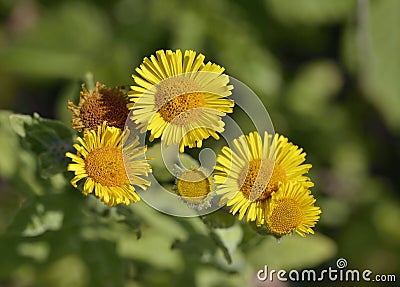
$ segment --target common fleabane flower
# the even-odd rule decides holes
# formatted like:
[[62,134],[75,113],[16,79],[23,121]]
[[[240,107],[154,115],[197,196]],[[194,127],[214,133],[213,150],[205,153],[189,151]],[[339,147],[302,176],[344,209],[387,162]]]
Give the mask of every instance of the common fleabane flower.
[[181,198],[189,207],[200,210],[207,208],[211,206],[211,201],[214,195],[214,188],[213,181],[212,177],[208,175],[206,170],[202,168],[195,167],[179,172],[176,179],[175,185],[175,189],[177,193]]
[[132,75],[136,85],[132,86],[129,96],[132,103],[128,104],[129,109],[132,109],[132,119],[142,131],[150,130],[150,142],[156,138],[161,138],[165,145],[178,144],[182,153],[185,146],[191,147],[201,147],[202,141],[210,136],[219,140],[218,132],[224,131],[224,123],[221,118],[232,111],[235,102],[227,98],[233,88],[229,83],[229,77],[223,73],[225,68],[210,62],[205,64],[203,55],[190,50],[183,53],[179,50],[174,51],[168,50],[159,50],[156,54],[144,59],[142,64],[136,69],[137,75]]
[[315,200],[310,191],[305,188],[304,185],[296,181],[291,181],[281,185],[278,192],[273,193],[266,209],[266,225],[270,232],[276,236],[279,237],[295,232],[304,237],[308,234],[314,234],[313,228],[320,217],[321,211],[320,207],[314,206]]
[[[140,200],[140,199],[131,183],[145,190],[151,183],[143,177],[147,176],[151,169],[144,155],[146,148],[145,146],[139,146],[139,140],[137,139],[131,142],[128,146],[124,147],[124,153],[122,153],[122,140],[123,134],[121,130],[117,128],[107,126],[105,121],[97,130],[89,130],[85,132],[83,138],[79,137],[77,139],[80,144],[73,144],[76,150],[76,154],[68,152],[66,156],[72,159],[73,163],[69,164],[67,170],[75,172],[75,177],[71,180],[71,184],[76,187],[79,180],[86,179],[83,188],[83,194],[87,195],[93,192],[106,205],[113,206],[123,202],[127,205],[131,202],[135,202]],[[129,180],[127,173],[129,171]]]
[[279,191],[281,183],[285,183],[291,180],[295,180],[308,188],[314,185],[304,174],[308,172],[312,164],[303,164],[306,155],[301,148],[289,142],[287,138],[278,134],[273,137],[265,131],[263,139],[257,132],[253,132],[248,135],[243,135],[233,141],[233,150],[228,147],[224,147],[218,156],[216,170],[214,177],[217,188],[216,194],[222,195],[221,199],[221,203],[231,207],[230,212],[233,214],[239,213],[240,220],[247,214],[246,221],[256,221],[257,225],[262,225],[265,221],[265,216],[268,211],[270,198],[272,194]]
[[72,127],[78,131],[87,130],[97,130],[97,127],[102,125],[104,121],[107,121],[108,126],[116,127],[122,130],[124,129],[125,123],[129,113],[128,109],[126,106],[128,102],[128,98],[127,96],[120,87],[111,88],[98,82],[97,81],[94,90],[88,90],[83,83],[78,105],[76,105],[72,102],[68,100],[68,108],[73,112],[72,123]]

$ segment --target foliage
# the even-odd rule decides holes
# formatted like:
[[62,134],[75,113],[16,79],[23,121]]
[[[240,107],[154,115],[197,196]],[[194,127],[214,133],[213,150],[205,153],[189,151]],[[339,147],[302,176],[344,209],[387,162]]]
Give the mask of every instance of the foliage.
[[[397,0],[364,1],[270,0],[247,1],[239,0],[204,1],[158,0],[116,1],[0,1],[0,85],[2,92],[0,99],[0,286],[257,286],[256,274],[265,264],[274,269],[325,269],[334,265],[338,257],[346,258],[351,269],[370,269],[377,274],[400,274],[400,235],[396,224],[400,221],[399,185],[396,166],[400,159],[399,64],[400,35],[397,31],[400,8]],[[69,129],[71,114],[66,108],[66,99],[77,99],[80,85],[89,70],[95,79],[111,86],[123,83],[131,85],[130,75],[143,58],[160,48],[195,49],[226,68],[227,72],[253,89],[268,109],[276,130],[288,136],[307,151],[307,161],[314,164],[310,175],[316,183],[313,191],[323,212],[316,234],[305,239],[295,235],[283,238],[280,242],[247,224],[234,220],[223,210],[198,218],[177,218],[162,214],[141,202],[126,207],[108,208],[91,196],[85,197],[68,183],[72,175],[66,172],[65,152],[71,149],[75,134]],[[163,182],[170,183],[172,178],[156,160],[153,165]],[[195,160],[189,157],[184,159],[190,166]],[[157,154],[157,148],[149,148],[149,154]]]

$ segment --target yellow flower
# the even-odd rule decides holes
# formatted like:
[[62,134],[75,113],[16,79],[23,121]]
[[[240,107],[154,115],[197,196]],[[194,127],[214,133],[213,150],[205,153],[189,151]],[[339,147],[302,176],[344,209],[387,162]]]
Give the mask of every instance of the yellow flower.
[[103,121],[107,121],[108,126],[116,127],[122,130],[124,129],[125,123],[129,113],[128,109],[126,106],[128,102],[128,97],[122,92],[120,86],[112,89],[98,82],[97,81],[94,91],[88,91],[83,83],[79,103],[77,106],[70,101],[68,101],[68,108],[73,112],[72,127],[79,131],[92,129],[97,131],[97,127],[102,125]]
[[239,212],[240,221],[247,213],[246,221],[256,221],[257,225],[262,225],[265,221],[265,214],[268,210],[269,202],[273,193],[278,192],[280,188],[280,184],[293,180],[299,181],[306,187],[310,187],[314,185],[304,174],[308,172],[312,164],[302,164],[305,160],[306,154],[294,144],[288,142],[288,139],[283,136],[277,134],[273,137],[265,132],[263,140],[257,132],[253,132],[246,136],[243,135],[233,141],[234,152],[229,147],[224,147],[217,158],[216,172],[214,178],[217,188],[217,194],[223,195],[220,203],[228,206],[232,206],[230,211],[233,215]]
[[175,187],[176,191],[180,196],[182,200],[188,204],[191,208],[201,209],[206,208],[211,206],[210,202],[213,197],[213,182],[211,177],[207,176],[207,172],[202,168],[193,168],[180,172],[177,176]]
[[314,206],[315,200],[310,191],[305,188],[303,184],[295,181],[291,181],[284,184],[282,184],[278,192],[273,193],[268,206],[266,209],[266,225],[271,233],[277,236],[281,236],[286,235],[294,231],[303,237],[307,234],[314,234],[313,228],[320,217],[321,211],[319,207]]
[[[105,121],[96,131],[90,130],[84,133],[83,139],[79,137],[77,139],[81,145],[75,143],[76,154],[68,152],[66,156],[72,159],[73,163],[69,164],[67,170],[75,172],[75,177],[71,180],[71,184],[76,188],[78,180],[86,179],[83,188],[83,193],[87,195],[93,192],[108,206],[113,206],[123,202],[127,205],[131,202],[135,202],[140,200],[140,199],[131,183],[138,186],[144,190],[151,183],[140,176],[148,175],[151,170],[149,165],[144,157],[146,147],[138,147],[139,143],[137,138],[127,146],[124,147],[124,153],[122,153],[122,140],[123,134],[120,129],[113,127],[108,127]],[[128,166],[125,170],[124,162]],[[127,170],[129,174],[129,180],[126,171]]]
[[210,62],[205,64],[203,55],[190,50],[184,52],[184,56],[180,50],[174,52],[170,50],[165,51],[161,50],[149,58],[144,58],[143,63],[135,70],[140,76],[132,75],[136,85],[131,87],[130,99],[133,103],[128,104],[129,109],[133,109],[131,118],[142,131],[151,130],[150,141],[160,137],[167,146],[171,144],[179,144],[182,153],[185,146],[192,147],[201,147],[202,141],[210,136],[219,139],[217,132],[223,132],[224,124],[220,117],[232,112],[233,101],[225,98],[231,94],[232,86],[228,85],[229,77],[223,73],[224,68]]

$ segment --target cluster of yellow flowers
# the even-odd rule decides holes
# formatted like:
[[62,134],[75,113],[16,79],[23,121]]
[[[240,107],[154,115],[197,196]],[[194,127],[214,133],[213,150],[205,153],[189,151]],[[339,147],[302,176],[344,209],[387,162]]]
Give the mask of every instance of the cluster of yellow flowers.
[[[122,203],[129,204],[140,200],[127,175],[124,163],[129,163],[130,172],[136,175],[134,184],[144,189],[151,183],[142,176],[147,176],[151,169],[144,156],[146,150],[146,146],[139,146],[139,139],[134,140],[127,148],[129,153],[122,153],[123,130],[129,111],[126,106],[129,101],[120,88],[111,89],[97,82],[94,91],[88,91],[83,84],[78,107],[69,101],[68,108],[73,112],[72,127],[83,133],[83,137],[76,138],[79,144],[75,144],[76,154],[68,152],[66,156],[72,159],[72,163],[68,165],[68,170],[75,172],[75,176],[70,182],[75,188],[80,180],[86,178],[83,187],[83,193],[87,195],[93,192],[108,206],[112,206]],[[128,154],[130,158],[124,158]]]
[[[95,193],[106,205],[112,206],[121,203],[127,204],[140,200],[132,185],[145,189],[151,184],[146,178],[151,169],[145,157],[146,146],[141,146],[137,138],[128,144],[122,153],[122,140],[125,135],[124,126],[127,119],[134,122],[140,132],[150,131],[150,142],[159,137],[166,146],[173,144],[179,145],[180,152],[184,152],[185,148],[202,147],[202,141],[210,137],[219,140],[219,133],[224,132],[224,123],[221,118],[233,111],[234,101],[229,98],[234,87],[229,85],[230,79],[224,72],[224,68],[210,62],[205,63],[205,57],[193,51],[168,51],[159,50],[156,54],[144,59],[133,77],[135,83],[127,93],[120,88],[111,89],[98,83],[93,91],[89,91],[83,85],[78,106],[69,101],[69,108],[73,113],[72,126],[84,135],[76,140],[81,144],[74,144],[77,154],[65,154],[74,161],[67,168],[76,174],[71,183],[76,187],[79,180],[84,179],[83,194]],[[313,232],[312,228],[319,219],[321,211],[319,207],[314,206],[315,200],[309,189],[313,184],[305,174],[311,169],[311,164],[304,164],[305,154],[302,149],[291,143],[283,135],[253,132],[248,135],[243,135],[232,141],[232,148],[224,147],[218,157],[214,172],[210,176],[203,168],[192,168],[181,172],[176,180],[176,190],[179,196],[193,207],[205,207],[214,193],[221,196],[219,204],[228,206],[232,215],[237,213],[240,220],[245,217],[247,221],[253,221],[259,226],[266,227],[268,231],[278,237],[294,232],[303,236]]]

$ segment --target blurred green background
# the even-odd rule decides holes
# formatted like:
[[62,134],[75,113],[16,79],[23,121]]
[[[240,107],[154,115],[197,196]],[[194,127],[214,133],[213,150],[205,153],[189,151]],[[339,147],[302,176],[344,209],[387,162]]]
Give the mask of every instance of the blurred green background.
[[[255,274],[266,265],[271,269],[321,270],[336,266],[336,259],[344,257],[350,269],[370,269],[375,274],[396,274],[400,281],[400,180],[398,166],[400,159],[400,0],[327,1],[309,0],[214,0],[192,1],[177,0],[61,1],[39,0],[0,0],[0,140],[0,286],[127,286],[310,286],[312,283],[259,282]],[[274,238],[259,235],[246,225],[220,216],[210,217],[207,225],[197,218],[183,219],[161,214],[141,202],[130,207],[105,208],[95,198],[83,196],[69,185],[70,173],[49,176],[42,171],[37,159],[38,152],[26,145],[10,127],[9,116],[13,113],[32,114],[37,111],[44,118],[56,119],[70,126],[71,113],[66,109],[66,99],[77,100],[81,84],[89,70],[96,80],[111,86],[132,84],[131,74],[144,58],[159,49],[193,49],[206,55],[206,59],[224,66],[228,74],[245,83],[260,97],[269,112],[276,130],[307,151],[307,161],[312,164],[311,177],[315,183],[313,192],[323,212],[315,234],[304,239],[296,235],[282,239],[279,245]],[[345,282],[325,282],[323,286],[344,286]],[[372,286],[389,286],[375,282]]]

